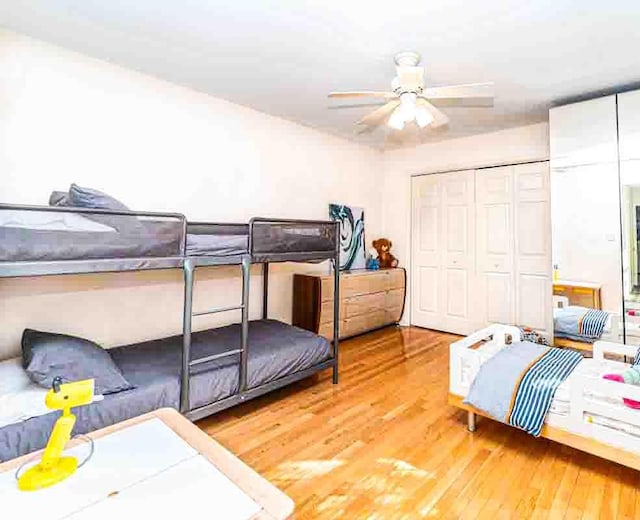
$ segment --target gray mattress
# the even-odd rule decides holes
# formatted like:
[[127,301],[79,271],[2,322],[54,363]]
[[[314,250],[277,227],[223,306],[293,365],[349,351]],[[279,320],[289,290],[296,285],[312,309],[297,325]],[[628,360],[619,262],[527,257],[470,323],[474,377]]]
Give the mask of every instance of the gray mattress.
[[[105,396],[103,401],[73,409],[77,419],[74,434],[89,432],[162,407],[179,408],[181,351],[182,335],[110,349],[113,358],[125,376],[136,388],[131,390]],[[308,331],[273,320],[250,321],[249,333],[248,386],[251,388],[308,368],[330,358],[332,348],[327,340]],[[190,395],[192,407],[199,407],[229,396],[238,391],[238,357],[229,356],[198,367],[191,380]],[[59,412],[54,412],[19,423],[0,428],[0,460],[8,460],[44,447]],[[195,359],[240,347],[240,324],[193,333],[191,358]]]
[[58,231],[22,228],[0,227],[0,261],[45,261],[120,258],[168,257],[180,255],[181,235],[173,223],[165,226],[142,226],[129,233],[114,232]]
[[238,235],[195,234],[187,233],[187,254],[194,256],[226,256],[241,255],[248,252],[248,234]]

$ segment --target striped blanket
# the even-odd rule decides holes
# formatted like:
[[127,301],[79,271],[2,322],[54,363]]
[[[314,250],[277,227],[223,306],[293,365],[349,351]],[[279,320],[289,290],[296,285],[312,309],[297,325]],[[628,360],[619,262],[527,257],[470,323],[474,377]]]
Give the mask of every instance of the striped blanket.
[[578,306],[569,306],[564,308],[554,309],[554,336],[582,341],[591,342],[601,338],[605,330],[609,320],[609,312]]
[[609,313],[600,310],[590,309],[584,314],[580,323],[580,334],[586,337],[594,339],[599,339],[603,333],[609,317]]
[[572,350],[558,349],[526,342],[520,342],[503,349],[484,363],[481,367],[472,384],[465,402],[483,411],[495,419],[519,428],[535,436],[540,436],[545,418],[557,388],[570,374],[582,359],[581,354]]

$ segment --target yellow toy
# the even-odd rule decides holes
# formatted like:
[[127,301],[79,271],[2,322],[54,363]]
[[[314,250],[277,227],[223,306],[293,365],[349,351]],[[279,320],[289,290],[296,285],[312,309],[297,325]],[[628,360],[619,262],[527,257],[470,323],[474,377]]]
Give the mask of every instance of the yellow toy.
[[61,378],[57,377],[53,380],[52,389],[46,394],[45,403],[48,408],[55,410],[62,410],[62,414],[55,424],[40,462],[26,471],[18,480],[18,488],[23,491],[33,491],[51,486],[71,476],[76,470],[78,466],[78,460],[74,457],[69,456],[61,457],[63,451],[70,438],[77,417],[71,413],[71,407],[89,404],[93,401],[94,393],[94,379],[90,379],[63,384]]

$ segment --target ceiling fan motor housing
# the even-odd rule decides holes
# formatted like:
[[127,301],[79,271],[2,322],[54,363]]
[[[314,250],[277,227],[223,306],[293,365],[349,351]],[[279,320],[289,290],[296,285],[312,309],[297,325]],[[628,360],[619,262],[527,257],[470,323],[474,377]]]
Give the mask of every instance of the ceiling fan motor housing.
[[412,92],[421,95],[423,91],[423,79],[424,69],[418,67],[421,57],[419,53],[411,51],[405,51],[395,55],[394,59],[397,66],[398,75],[392,81],[391,87],[393,92],[398,95],[408,92]]
[[401,66],[407,66],[412,67],[416,66],[420,63],[421,57],[419,53],[412,51],[404,51],[396,54],[394,58],[396,65]]
[[423,87],[417,84],[411,86],[411,88],[407,88],[407,86],[402,84],[399,77],[396,76],[392,81],[391,86],[393,92],[399,96],[404,93],[411,92],[420,95],[423,93]]

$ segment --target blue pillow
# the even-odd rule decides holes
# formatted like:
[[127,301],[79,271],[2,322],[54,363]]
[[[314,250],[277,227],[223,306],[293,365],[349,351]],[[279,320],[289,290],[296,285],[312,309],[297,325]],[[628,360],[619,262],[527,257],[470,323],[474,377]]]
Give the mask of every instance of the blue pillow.
[[134,388],[125,378],[107,351],[98,345],[86,339],[67,335],[43,332],[25,328],[22,338],[22,359],[23,367],[31,379],[39,385],[50,389],[54,378],[60,376],[64,383],[93,378],[95,382],[95,394],[110,394]]

